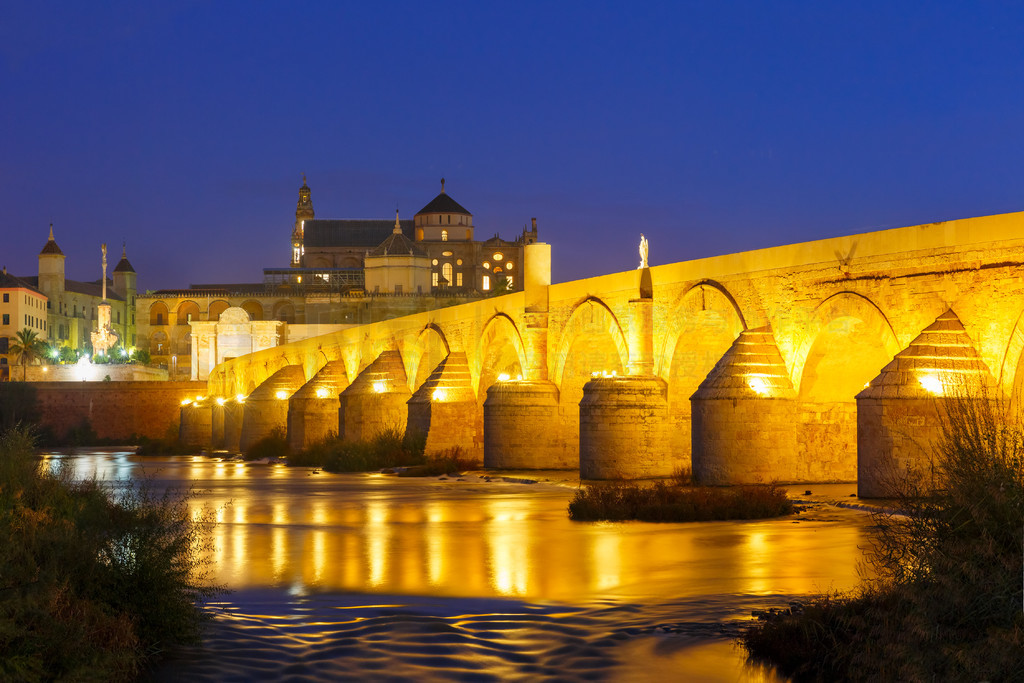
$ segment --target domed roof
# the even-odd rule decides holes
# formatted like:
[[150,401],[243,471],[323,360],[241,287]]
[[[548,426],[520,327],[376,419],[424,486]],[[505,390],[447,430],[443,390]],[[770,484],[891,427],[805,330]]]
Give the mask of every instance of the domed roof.
[[444,213],[461,214],[471,216],[473,215],[448,195],[446,193],[444,188],[445,182],[444,177],[441,180],[441,193],[438,195],[419,211],[416,215],[432,213]]
[[409,255],[426,257],[426,252],[418,246],[403,233],[400,223],[397,209],[396,216],[395,225],[391,234],[379,245],[371,251],[367,252],[367,256],[383,256],[390,255],[394,256]]
[[51,222],[48,241],[41,250],[40,255],[48,254],[59,255],[63,255],[63,253],[54,240],[52,223]]
[[113,271],[114,273],[123,272],[127,272],[136,273],[126,257],[126,250],[124,245],[122,251],[122,256],[120,260],[115,267]]

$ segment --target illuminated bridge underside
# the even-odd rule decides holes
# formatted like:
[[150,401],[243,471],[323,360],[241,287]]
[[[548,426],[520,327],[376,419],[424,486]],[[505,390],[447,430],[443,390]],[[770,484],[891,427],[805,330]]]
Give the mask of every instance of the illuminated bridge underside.
[[[1016,402],[1022,379],[1019,369],[1024,344],[1024,212],[895,229],[651,267],[650,282],[642,287],[643,271],[634,270],[550,286],[550,247],[535,244],[526,256],[525,292],[367,325],[239,357],[217,366],[208,379],[210,397],[248,396],[285,367],[297,365],[308,382],[330,361],[342,365],[349,388],[339,396],[344,421],[371,405],[367,394],[380,393],[379,400],[417,396],[412,413],[391,410],[389,419],[404,430],[409,414],[428,442],[451,444],[444,434],[461,434],[464,449],[491,464],[513,463],[520,467],[578,466],[600,450],[602,476],[650,476],[692,466],[700,478],[717,483],[748,481],[849,481],[857,478],[858,460],[892,452],[892,434],[900,432],[900,402],[921,388],[942,395],[942,379],[923,361],[905,360],[879,380],[890,388],[871,395],[872,415],[886,415],[886,429],[878,430],[858,415],[857,395],[929,326],[963,328],[955,344],[965,344],[985,382]],[[600,419],[615,428],[581,435],[580,403],[600,390]],[[594,374],[632,378],[620,383],[629,417],[615,416],[615,390],[608,383],[587,385]],[[384,353],[398,367],[387,377],[356,381]],[[908,413],[907,429],[933,428],[920,410]],[[633,444],[636,452],[624,458],[607,450],[607,444]],[[522,377],[524,392],[487,391],[498,383],[509,387]],[[887,444],[873,443],[870,433],[888,433]],[[427,404],[455,400],[457,411]],[[893,383],[915,387],[910,393],[891,389]],[[897,453],[891,456],[908,468],[915,464]],[[598,429],[589,412],[584,430]],[[439,369],[444,360],[457,352],[457,361]],[[630,458],[645,464],[631,472]],[[935,355],[935,348],[924,348],[917,355]],[[418,392],[431,375],[430,391]]]

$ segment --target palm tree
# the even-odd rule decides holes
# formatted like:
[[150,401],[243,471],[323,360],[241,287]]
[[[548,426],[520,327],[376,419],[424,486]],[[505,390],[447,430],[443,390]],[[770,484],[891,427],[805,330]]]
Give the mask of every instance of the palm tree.
[[38,339],[36,332],[28,328],[24,328],[16,333],[13,342],[9,347],[10,353],[15,356],[22,366],[23,370],[23,381],[25,378],[25,367],[43,354],[44,341]]

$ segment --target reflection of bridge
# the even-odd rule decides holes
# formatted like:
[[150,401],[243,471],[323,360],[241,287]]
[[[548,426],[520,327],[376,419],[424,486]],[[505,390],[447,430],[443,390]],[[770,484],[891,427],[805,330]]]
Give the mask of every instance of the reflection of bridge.
[[[199,441],[220,440],[244,447],[276,424],[288,424],[293,445],[302,445],[330,430],[357,439],[389,424],[425,434],[429,451],[459,445],[497,467],[579,467],[585,477],[658,476],[691,462],[697,475],[710,482],[856,480],[859,419],[862,492],[872,493],[869,470],[882,458],[905,464],[920,455],[913,443],[933,434],[935,400],[950,373],[981,372],[1008,397],[1019,394],[1018,366],[1024,345],[1024,212],[896,229],[658,266],[555,285],[549,284],[550,248],[542,244],[528,247],[525,292],[381,322],[276,347],[224,362],[210,375],[209,394],[215,397],[248,396],[245,404],[206,402],[183,411],[183,432]],[[879,372],[897,355],[908,356],[883,377]]]

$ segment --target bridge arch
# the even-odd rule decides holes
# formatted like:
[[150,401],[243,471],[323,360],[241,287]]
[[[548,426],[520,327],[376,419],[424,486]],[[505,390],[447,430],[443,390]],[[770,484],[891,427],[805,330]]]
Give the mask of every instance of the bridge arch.
[[506,313],[496,313],[484,324],[477,346],[476,357],[479,363],[477,374],[478,380],[477,395],[481,404],[486,398],[486,391],[503,373],[513,377],[524,375],[527,362],[525,348],[521,335],[514,321]]
[[683,293],[672,310],[665,325],[655,372],[668,382],[669,417],[671,424],[671,452],[684,459],[691,451],[691,409],[690,398],[746,326],[745,320],[735,300],[724,286],[711,280],[704,280],[696,283]]
[[840,402],[849,403],[854,401],[856,395],[900,350],[900,344],[887,317],[871,300],[860,294],[846,291],[834,294],[820,303],[814,311],[793,364],[792,373],[800,400],[819,403]]
[[1003,397],[1010,397],[1011,407],[1017,415],[1024,392],[1024,361],[1024,320],[1024,311],[1018,317],[1012,330],[1002,362],[998,382]]
[[406,374],[413,381],[409,389],[414,393],[422,385],[437,366],[446,358],[450,351],[449,343],[443,330],[435,323],[429,322],[419,332],[413,345],[409,352],[403,354],[406,364]]
[[[573,307],[561,336],[554,360],[554,382],[561,387],[567,375],[577,374],[589,378],[591,372],[608,370],[623,373],[628,363],[629,355],[626,338],[616,316],[602,300],[589,295]],[[574,351],[586,357],[580,360],[591,361],[587,367],[571,367],[570,362]],[[597,342],[587,349],[577,348],[588,342]]]

